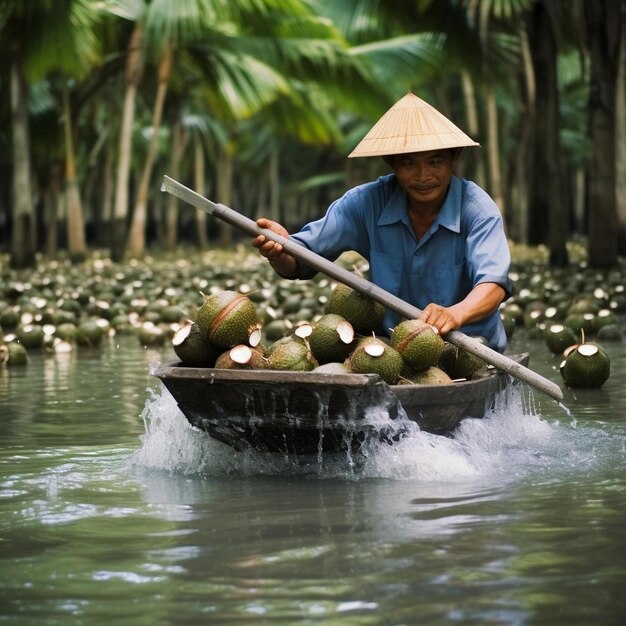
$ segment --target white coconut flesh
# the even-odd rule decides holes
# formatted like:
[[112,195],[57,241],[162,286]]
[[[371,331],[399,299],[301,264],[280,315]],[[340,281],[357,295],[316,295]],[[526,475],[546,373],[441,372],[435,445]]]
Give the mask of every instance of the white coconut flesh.
[[252,350],[248,346],[244,345],[239,345],[232,348],[229,353],[230,357],[233,362],[240,364],[245,364],[249,363],[252,357]]
[[257,329],[253,330],[249,336],[248,341],[251,347],[257,347],[261,341],[262,335],[261,331],[258,327]]
[[385,346],[381,343],[374,343],[364,346],[364,352],[372,357],[381,357],[385,350]]
[[190,333],[192,328],[192,324],[190,323],[177,330],[174,334],[172,338],[172,344],[175,346],[179,346],[184,343],[184,342],[188,337]]
[[336,326],[336,331],[339,336],[340,340],[347,345],[351,343],[354,339],[354,330],[351,324],[347,321],[341,322]]
[[565,330],[565,326],[564,326],[560,324],[555,324],[551,326],[550,325],[549,331],[554,334],[557,334],[562,332]]
[[296,336],[302,339],[306,339],[312,334],[313,328],[311,324],[307,323],[303,323],[298,326],[294,332]]
[[69,353],[73,351],[73,346],[68,342],[57,338],[53,344],[53,351],[57,354]]
[[599,351],[598,346],[591,344],[583,344],[578,347],[578,351],[582,356],[589,357],[595,356]]

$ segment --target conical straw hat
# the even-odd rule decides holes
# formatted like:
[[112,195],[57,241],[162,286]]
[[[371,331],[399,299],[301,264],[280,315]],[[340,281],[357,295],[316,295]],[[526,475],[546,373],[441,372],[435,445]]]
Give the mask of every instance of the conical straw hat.
[[387,156],[396,154],[475,146],[480,146],[433,107],[415,95],[409,92],[388,110],[371,129],[348,157]]

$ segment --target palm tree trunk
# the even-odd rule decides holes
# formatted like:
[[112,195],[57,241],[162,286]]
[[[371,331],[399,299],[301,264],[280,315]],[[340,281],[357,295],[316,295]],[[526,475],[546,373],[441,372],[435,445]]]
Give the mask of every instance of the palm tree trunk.
[[[467,115],[468,133],[474,140],[479,141],[480,131],[478,112],[473,82],[471,77],[467,71],[462,71],[461,75],[466,115]],[[473,178],[478,185],[484,188],[486,184],[484,165],[479,151],[474,151],[472,155],[474,163],[474,173]]]
[[11,243],[10,265],[14,268],[34,267],[36,263],[35,252],[35,227],[30,156],[29,127],[27,104],[27,83],[17,62],[13,60],[10,66],[11,108],[13,145],[13,225]]
[[535,107],[535,80],[531,54],[526,30],[522,25],[519,30],[521,66],[522,73],[520,78],[521,86],[521,94],[518,100],[519,104],[520,120],[515,134],[513,156],[511,162],[509,216],[509,227],[512,238],[522,243],[528,243],[528,224],[529,202],[528,188],[529,164],[529,148],[532,135],[534,105]]
[[159,133],[161,124],[163,108],[167,92],[172,67],[173,57],[171,46],[168,46],[159,64],[157,93],[152,118],[152,134],[139,186],[129,234],[128,252],[131,257],[137,258],[144,255],[146,242],[145,232],[150,185],[154,162],[158,153],[159,141]]
[[590,75],[589,122],[591,151],[589,166],[589,231],[588,254],[590,268],[612,268],[618,262],[617,235],[616,178],[615,158],[616,152],[615,136],[616,132],[615,107],[621,33],[621,0],[616,0],[586,0],[584,4],[591,60]]
[[617,95],[616,106],[616,193],[618,224],[618,253],[626,256],[626,13],[622,22],[621,49],[619,60],[619,68],[616,89]]
[[[165,208],[165,249],[171,251],[175,249],[178,241],[178,199],[172,195],[167,196]],[[185,148],[185,132],[179,117],[176,121],[172,130],[172,142],[170,156],[170,160],[168,169],[172,178],[178,181],[180,169],[180,164]]]
[[62,184],[62,164],[55,160],[50,169],[50,177],[44,195],[44,222],[46,230],[46,237],[45,252],[48,258],[56,258],[58,251],[58,227],[59,207]]
[[142,22],[137,22],[130,39],[126,67],[126,86],[124,98],[120,136],[116,189],[111,228],[111,256],[114,261],[122,260],[124,254],[126,233],[126,224],[129,203],[128,194],[132,145],[132,132],[134,119],[136,95],[143,72],[144,64]]
[[[204,148],[201,135],[195,132],[193,137],[194,143],[194,183],[195,191],[204,197],[206,193],[205,172],[205,159]],[[195,212],[196,238],[197,244],[200,249],[206,248],[207,244],[207,229],[206,231],[207,214],[203,211],[199,210]]]
[[506,213],[503,189],[502,173],[499,154],[499,143],[498,120],[495,94],[492,84],[486,88],[487,122],[487,143],[489,147],[488,162],[490,181],[490,191],[494,200],[504,217]]
[[67,212],[67,229],[68,251],[70,259],[73,263],[84,261],[86,254],[86,247],[83,212],[80,195],[76,179],[76,166],[74,146],[72,134],[71,113],[69,103],[69,95],[67,85],[65,85],[63,97],[65,149],[65,189]]
[[269,171],[269,212],[268,216],[272,221],[281,222],[280,211],[280,172],[279,147],[275,142],[270,149],[270,156],[268,165]]
[[569,260],[566,246],[569,222],[563,195],[563,180],[561,170],[559,98],[557,74],[557,63],[558,45],[557,36],[560,13],[560,4],[558,0],[543,0],[533,5],[530,15],[528,28],[535,80],[536,97],[533,118],[535,126],[530,184],[531,193],[529,198],[532,209],[529,226],[529,243],[534,244],[549,242],[550,264],[554,266],[566,266]]
[[[216,194],[219,202],[229,207],[232,203],[232,188],[234,161],[232,145],[228,144],[224,148],[217,164],[217,175]],[[231,242],[231,238],[232,230],[230,226],[221,222],[219,224],[219,244],[223,247],[228,247]]]

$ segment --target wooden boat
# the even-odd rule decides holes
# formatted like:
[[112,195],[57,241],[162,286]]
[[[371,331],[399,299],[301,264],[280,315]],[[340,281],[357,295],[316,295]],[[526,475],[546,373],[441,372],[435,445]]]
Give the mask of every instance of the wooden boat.
[[[512,382],[511,376],[502,371],[493,369],[484,377],[475,380],[459,381],[446,385],[388,385],[376,374],[337,374],[267,370],[233,370],[187,367],[177,362],[158,366],[154,373],[170,392],[190,424],[238,450],[249,448],[270,452],[302,454],[359,450],[370,437],[393,443],[407,434],[405,416],[426,432],[447,436],[467,417],[481,418],[493,405],[496,395]],[[522,365],[528,363],[528,353],[509,357]]]

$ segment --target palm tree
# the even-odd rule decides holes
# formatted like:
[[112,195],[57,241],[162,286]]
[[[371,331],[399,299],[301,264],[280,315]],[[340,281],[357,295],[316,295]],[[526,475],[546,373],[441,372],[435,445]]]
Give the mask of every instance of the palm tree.
[[540,0],[533,5],[528,16],[528,33],[535,80],[535,99],[533,112],[534,130],[533,153],[530,182],[530,203],[533,207],[532,218],[529,229],[529,243],[534,244],[543,243],[547,231],[550,251],[550,264],[554,266],[566,266],[569,260],[566,245],[569,224],[563,194],[562,160],[560,146],[560,118],[559,85],[557,74],[557,61],[559,50],[559,28],[562,20],[559,0]]
[[36,242],[30,150],[29,116],[27,107],[28,85],[25,72],[26,42],[28,42],[27,29],[31,16],[31,8],[13,1],[5,6],[0,16],[0,47],[5,58],[10,59],[11,126],[12,130],[13,172],[13,204],[10,265],[16,268],[33,267],[35,263]]
[[619,61],[622,36],[623,4],[620,0],[607,0],[600,2],[585,0],[584,6],[591,65],[590,71],[589,128],[591,144],[591,155],[588,172],[589,178],[589,241],[588,246],[589,266],[597,268],[613,267],[618,261],[618,228],[616,198],[615,138],[616,134],[616,87],[619,74]]

